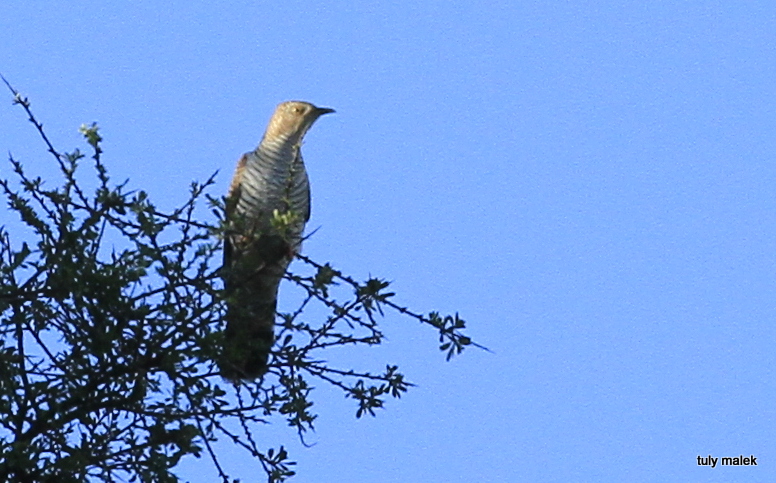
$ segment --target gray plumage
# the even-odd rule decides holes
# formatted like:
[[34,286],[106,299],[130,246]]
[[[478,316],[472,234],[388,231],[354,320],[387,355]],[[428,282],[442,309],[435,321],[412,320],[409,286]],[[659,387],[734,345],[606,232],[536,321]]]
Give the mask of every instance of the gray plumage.
[[290,262],[300,249],[304,227],[310,216],[310,195],[309,182],[300,150],[303,137],[318,117],[334,110],[326,108],[319,108],[306,102],[288,101],[278,106],[257,149],[242,156],[238,163],[227,197],[226,213],[229,225],[224,248],[224,277],[227,301],[226,327],[223,353],[218,362],[222,376],[228,380],[253,379],[266,373],[269,352],[274,342],[274,322],[279,284]]

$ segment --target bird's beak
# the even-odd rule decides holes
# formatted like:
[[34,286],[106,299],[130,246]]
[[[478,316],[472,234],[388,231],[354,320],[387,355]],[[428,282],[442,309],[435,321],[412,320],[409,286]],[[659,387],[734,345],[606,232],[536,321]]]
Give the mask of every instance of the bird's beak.
[[316,110],[317,117],[319,117],[323,115],[336,112],[334,109],[317,107]]

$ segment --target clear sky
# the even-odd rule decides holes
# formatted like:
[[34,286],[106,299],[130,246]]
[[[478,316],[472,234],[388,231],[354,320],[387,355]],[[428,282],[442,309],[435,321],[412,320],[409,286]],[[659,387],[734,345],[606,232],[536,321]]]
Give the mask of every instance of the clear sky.
[[[82,146],[77,126],[95,121],[103,128],[105,158],[116,180],[131,177],[131,186],[146,189],[162,209],[185,200],[189,183],[221,169],[216,193],[225,192],[236,159],[255,146],[276,103],[295,98],[338,110],[319,121],[307,137],[305,155],[313,191],[312,227],[322,227],[304,248],[307,255],[359,277],[374,275],[392,280],[400,301],[420,311],[458,312],[469,322],[471,336],[495,353],[472,350],[446,364],[432,330],[396,316],[384,321],[389,341],[381,348],[359,351],[352,364],[377,369],[396,362],[417,387],[373,418],[356,420],[354,403],[322,387],[315,397],[320,418],[307,450],[281,421],[265,430],[263,447],[285,444],[299,464],[295,482],[500,481],[561,482],[776,482],[776,349],[776,1],[340,2],[95,2],[84,2],[4,1],[0,7],[0,71],[28,98],[60,150]],[[0,95],[0,151],[13,153],[32,172],[55,177],[54,164],[8,93]],[[251,482],[263,473],[240,450],[220,447],[230,474]],[[757,467],[698,467],[696,456],[756,456]],[[191,482],[217,481],[205,458],[182,463],[180,475]]]

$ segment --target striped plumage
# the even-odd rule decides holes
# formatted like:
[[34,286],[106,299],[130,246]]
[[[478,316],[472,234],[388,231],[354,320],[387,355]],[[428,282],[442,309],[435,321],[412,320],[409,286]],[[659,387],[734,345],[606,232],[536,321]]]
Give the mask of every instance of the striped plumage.
[[269,352],[274,340],[274,324],[278,287],[283,276],[294,255],[299,252],[305,224],[310,216],[310,197],[309,182],[300,150],[304,135],[319,116],[335,111],[327,108],[319,108],[306,102],[288,101],[278,106],[257,149],[242,156],[238,163],[227,197],[227,218],[230,223],[229,232],[225,238],[224,257],[224,278],[227,297],[226,326],[223,357],[218,361],[222,377],[230,380],[253,379],[266,373]]

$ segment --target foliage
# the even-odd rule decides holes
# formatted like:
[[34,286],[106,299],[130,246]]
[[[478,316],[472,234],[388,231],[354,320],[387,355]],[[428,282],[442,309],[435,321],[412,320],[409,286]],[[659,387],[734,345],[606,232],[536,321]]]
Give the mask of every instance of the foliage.
[[[18,183],[0,179],[8,205],[26,228],[12,234],[0,226],[0,481],[178,481],[172,470],[185,455],[208,455],[224,482],[230,481],[210,443],[221,437],[232,441],[260,462],[271,481],[283,481],[294,474],[294,465],[283,446],[265,449],[256,444],[258,427],[274,418],[282,418],[302,436],[315,422],[311,396],[314,381],[329,383],[357,402],[356,416],[373,415],[389,396],[397,398],[411,386],[393,364],[376,373],[361,369],[339,369],[319,360],[321,351],[336,346],[380,345],[384,337],[377,324],[387,309],[435,328],[448,359],[472,342],[460,332],[465,323],[458,316],[420,315],[394,303],[388,282],[373,277],[361,283],[326,264],[300,257],[309,274],[289,273],[286,278],[304,292],[303,302],[293,311],[280,314],[269,373],[263,379],[232,385],[220,379],[213,363],[219,351],[224,310],[219,269],[220,238],[224,231],[223,200],[205,194],[215,178],[191,184],[187,201],[169,213],[160,213],[143,190],[129,190],[127,182],[113,184],[102,158],[101,139],[97,125],[82,126],[81,132],[90,148],[95,180],[84,180],[82,165],[88,158],[78,150],[64,154],[55,149],[31,111],[29,102],[8,85],[58,164],[64,182],[55,187],[27,173],[22,163],[9,156]],[[317,304],[329,314],[316,322],[306,321],[309,308]],[[195,214],[204,203],[216,217],[213,222],[196,221]],[[82,186],[94,183],[93,193]]]

